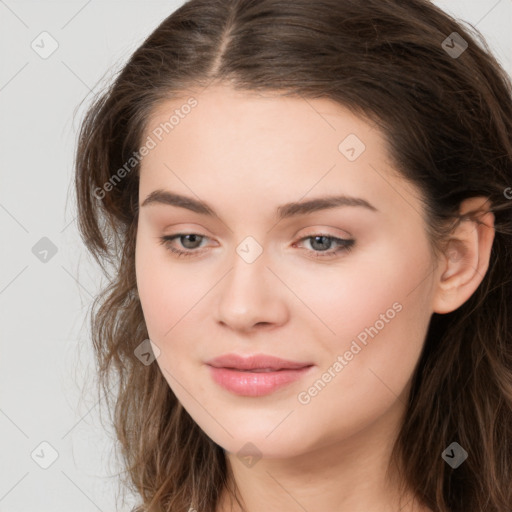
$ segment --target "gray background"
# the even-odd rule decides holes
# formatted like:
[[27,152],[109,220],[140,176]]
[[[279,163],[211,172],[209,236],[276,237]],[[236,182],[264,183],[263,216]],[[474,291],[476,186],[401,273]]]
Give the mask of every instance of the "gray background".
[[[114,511],[117,490],[116,467],[112,454],[112,432],[103,428],[98,415],[103,402],[95,394],[95,377],[86,312],[93,297],[105,282],[81,243],[75,224],[76,213],[72,183],[75,136],[82,116],[92,96],[123,63],[151,31],[183,1],[44,1],[0,0],[0,176],[0,227],[2,235],[0,274],[1,347],[0,364],[0,512],[53,511]],[[437,0],[437,4],[456,17],[477,25],[508,73],[512,74],[512,0]],[[39,52],[48,51],[52,43],[48,36],[38,36],[46,30],[58,44],[57,50],[45,60],[31,46],[34,40]],[[134,499],[130,499],[120,510],[129,511]],[[52,448],[42,442],[50,443],[58,457],[52,462]],[[51,244],[57,252],[43,253]]]

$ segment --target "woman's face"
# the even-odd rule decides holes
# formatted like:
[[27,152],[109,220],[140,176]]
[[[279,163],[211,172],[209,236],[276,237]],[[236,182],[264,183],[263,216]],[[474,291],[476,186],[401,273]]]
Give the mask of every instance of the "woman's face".
[[[142,161],[139,196],[140,207],[136,251],[137,286],[150,339],[158,347],[156,363],[180,402],[209,437],[229,452],[238,452],[250,442],[266,457],[288,457],[342,442],[389,417],[399,418],[410,381],[421,351],[431,314],[437,275],[427,239],[418,192],[392,171],[379,130],[330,100],[273,97],[235,91],[225,86],[211,86],[187,102],[188,96],[162,104],[151,119],[143,139],[148,149]],[[260,372],[211,368],[208,362],[226,354],[267,355],[293,362],[304,369],[278,370],[267,361],[259,361]],[[327,209],[319,198],[346,197]],[[172,202],[172,194],[188,198]],[[172,249],[189,253],[180,258]],[[237,366],[228,360],[219,366]]]

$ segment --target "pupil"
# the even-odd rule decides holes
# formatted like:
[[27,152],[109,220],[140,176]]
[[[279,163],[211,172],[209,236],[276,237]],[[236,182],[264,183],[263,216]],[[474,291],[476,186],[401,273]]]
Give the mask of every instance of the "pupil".
[[314,248],[321,249],[325,249],[329,248],[324,246],[316,247],[315,248],[315,243],[316,245],[318,239],[323,239],[327,244],[329,241],[329,239],[325,236],[315,236],[312,245]]
[[[185,248],[194,248],[193,246],[194,242],[196,242],[198,241],[194,239],[199,235],[192,234],[190,235],[185,235],[180,238],[182,238],[182,242]],[[190,243],[188,242],[192,243],[192,247],[187,246],[187,243]]]

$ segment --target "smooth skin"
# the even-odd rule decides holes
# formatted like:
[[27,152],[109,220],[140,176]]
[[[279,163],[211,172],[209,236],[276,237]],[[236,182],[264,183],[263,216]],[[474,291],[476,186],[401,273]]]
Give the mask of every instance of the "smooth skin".
[[[460,222],[445,254],[435,258],[430,248],[418,190],[397,174],[390,163],[382,133],[372,124],[330,100],[283,97],[240,91],[218,84],[192,93],[198,103],[160,142],[151,133],[187,101],[189,92],[159,105],[146,128],[144,139],[149,135],[158,142],[142,161],[139,194],[140,207],[136,248],[137,285],[149,336],[160,352],[156,361],[175,395],[204,432],[227,452],[228,464],[247,512],[298,512],[318,510],[333,512],[397,512],[397,483],[385,473],[393,443],[403,418],[406,398],[432,313],[449,313],[464,303],[479,286],[487,269],[494,235],[494,215],[486,210],[486,198],[473,198],[462,203],[461,214],[480,206],[482,225],[471,221]],[[315,365],[309,376],[263,397],[236,396],[213,382],[205,362],[213,357],[232,352],[245,355],[263,353]],[[365,330],[377,322],[396,302],[402,307],[361,349],[306,405],[298,400],[299,393],[308,391]],[[341,206],[278,220],[277,208],[286,203],[342,194],[363,199],[375,207]],[[153,202],[142,206],[149,193],[159,189],[206,202],[216,214],[209,216],[174,205]],[[351,162],[338,146],[350,134],[355,134],[366,149]],[[250,264],[236,250],[247,237],[253,237],[263,252]],[[236,454],[250,441],[262,456],[252,465]],[[217,512],[241,510],[224,491]],[[355,240],[349,252],[330,238],[314,242],[317,235]],[[427,512],[410,495],[400,512]],[[162,245],[161,237],[180,233],[202,235],[194,240],[186,237]],[[194,254],[179,258],[169,247]]]

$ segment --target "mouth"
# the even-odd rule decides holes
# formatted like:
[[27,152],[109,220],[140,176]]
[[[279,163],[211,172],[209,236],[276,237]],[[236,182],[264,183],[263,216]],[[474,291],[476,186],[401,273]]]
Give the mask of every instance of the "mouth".
[[218,368],[222,368],[241,371],[260,372],[269,372],[285,370],[298,370],[313,365],[313,362],[299,362],[288,360],[265,354],[259,354],[246,356],[242,356],[237,354],[226,354],[206,362],[210,366]]
[[266,355],[259,355],[244,357],[233,354],[229,354],[207,362],[212,380],[225,389],[238,396],[257,397],[267,395],[276,391],[304,377],[314,367],[314,363],[303,363],[286,360]]
[[264,373],[280,371],[286,371],[290,369],[281,368],[277,369],[267,368],[258,368],[250,369],[230,368],[228,367],[224,369],[239,371],[241,372],[258,373]]

